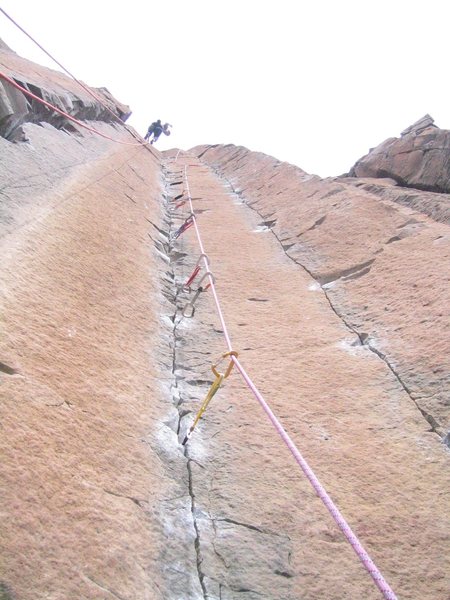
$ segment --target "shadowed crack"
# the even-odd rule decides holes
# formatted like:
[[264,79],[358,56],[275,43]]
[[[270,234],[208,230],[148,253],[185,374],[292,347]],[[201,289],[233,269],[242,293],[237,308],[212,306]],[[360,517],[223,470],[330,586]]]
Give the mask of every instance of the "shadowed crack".
[[311,231],[322,224],[326,219],[326,215],[323,216],[314,222],[314,224],[305,230],[299,233],[298,236],[299,237],[309,231]]
[[[366,343],[360,342],[367,347],[382,360],[384,361],[400,385],[414,403],[424,418],[429,424],[431,428],[430,431],[439,435],[445,444],[443,433],[440,424],[436,421],[432,415],[431,415],[420,406],[409,389],[404,382],[401,377],[392,364],[388,359],[385,354],[380,351],[371,344],[369,338]],[[356,330],[354,330],[357,335],[361,338]]]
[[217,549],[216,545],[217,531],[216,520],[210,517],[213,526],[214,536],[212,544],[214,551],[216,555],[220,560],[226,569],[229,569],[231,565],[228,564],[222,555]]
[[285,538],[289,540],[289,536],[283,534],[279,534],[263,528],[254,525],[241,522],[228,518],[216,518],[214,519],[210,519],[214,522],[223,522],[228,523],[249,529],[250,530],[255,531],[262,534],[267,535]]
[[[371,259],[369,260],[358,264],[346,269],[331,272],[327,275],[320,276],[314,279],[322,286],[335,281],[339,279],[346,279],[355,278],[364,274],[368,273],[370,271],[370,267],[375,261],[375,259]],[[297,264],[301,264],[296,261]]]
[[6,364],[7,363],[0,362],[0,372],[2,372],[8,375],[14,375],[18,373],[18,371],[14,368]]
[[127,499],[131,501],[142,509],[145,505],[145,501],[138,499],[134,497],[117,493],[113,491],[107,489],[103,489],[104,492],[108,494],[112,495],[116,497]]
[[[183,292],[183,286],[177,286],[175,282],[175,275],[173,269],[173,265],[187,255],[179,250],[175,251],[170,240],[173,229],[174,231],[173,217],[167,209],[166,211],[168,226],[167,234],[169,241],[165,249],[168,257],[172,257],[176,259],[170,261],[171,282],[168,288],[171,299],[171,303],[174,307],[174,313],[171,318],[172,324],[172,342],[171,346],[172,362],[171,368],[173,381],[172,384],[173,392],[172,396],[173,402],[178,412],[178,422],[176,428],[177,435],[179,436],[183,418],[191,412],[182,407],[182,400],[179,395],[178,382],[184,379],[175,374],[180,367],[177,355],[181,337],[177,334],[177,328],[181,320],[177,320],[178,308],[180,296]],[[184,455],[186,458],[186,464],[188,479],[188,491],[190,499],[192,520],[195,537],[194,541],[197,575],[204,600],[208,600],[208,596],[205,583],[205,576],[202,570],[202,560],[200,544],[200,533],[196,515],[196,506],[193,479],[192,463],[198,464],[198,466],[203,467],[189,456],[188,446],[184,446]],[[202,385],[205,381],[198,379],[188,381],[193,385]],[[166,173],[166,185],[178,185],[183,183],[183,181],[174,184],[167,181],[167,171]]]
[[131,164],[128,164],[129,169],[143,182],[145,183],[146,181]]
[[47,403],[46,402],[45,406],[53,408],[58,408],[65,405],[66,406],[70,409],[72,409],[72,403],[66,400],[62,400],[61,402],[55,404]]
[[200,545],[200,534],[196,516],[195,494],[193,488],[192,459],[190,459],[187,446],[185,446],[185,455],[187,458],[188,484],[189,488],[189,493],[191,500],[191,510],[195,533],[195,538],[194,542],[195,546],[197,571],[199,580],[205,600],[207,600],[208,596],[204,580],[205,576],[202,570],[202,561]]
[[342,187],[336,188],[326,193],[323,197],[323,199],[330,197],[339,193],[345,189],[341,186]]
[[126,600],[126,598],[113,591],[107,587],[103,584],[101,584],[92,577],[85,574],[83,574],[84,578],[88,580],[95,585],[95,586],[114,597],[120,600]]
[[128,193],[124,193],[124,195],[134,203],[136,204],[136,200],[129,195]]
[[293,573],[284,571],[275,570],[274,573],[281,576],[288,578],[290,578],[294,577]]

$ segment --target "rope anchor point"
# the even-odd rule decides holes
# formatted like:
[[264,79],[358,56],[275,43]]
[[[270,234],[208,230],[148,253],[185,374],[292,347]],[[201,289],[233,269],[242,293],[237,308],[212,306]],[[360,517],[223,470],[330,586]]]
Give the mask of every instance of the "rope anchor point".
[[[193,432],[198,422],[202,416],[210,402],[221,386],[222,382],[229,377],[230,374],[234,365],[233,357],[238,357],[238,353],[232,350],[223,354],[211,367],[212,372],[216,376],[196,416],[193,423],[185,436],[181,445],[185,446]],[[217,371],[218,365],[227,357],[230,357],[230,361],[227,368],[223,374]]]

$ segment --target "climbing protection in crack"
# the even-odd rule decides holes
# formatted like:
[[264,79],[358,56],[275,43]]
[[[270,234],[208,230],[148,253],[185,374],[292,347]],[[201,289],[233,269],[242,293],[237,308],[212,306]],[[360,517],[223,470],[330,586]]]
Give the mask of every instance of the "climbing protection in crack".
[[[390,599],[397,598],[360,542],[307,463],[242,366],[237,358],[237,354],[232,349],[231,342],[215,287],[214,279],[209,270],[210,262],[205,252],[193,206],[188,177],[188,165],[184,164],[184,181],[185,189],[183,193],[187,196],[191,213],[186,217],[182,216],[183,223],[175,232],[171,239],[176,240],[188,229],[187,224],[194,225],[200,251],[203,258],[206,271],[212,291],[223,334],[228,348],[228,354],[231,360],[230,365],[234,363],[248,386],[268,416],[272,424],[289,449],[316,492],[345,536],[384,597]],[[207,592],[205,580],[205,574],[202,570],[202,562],[200,542],[200,528],[196,518],[197,507],[195,499],[192,466],[192,459],[186,454],[188,459],[189,487],[192,503],[192,511],[196,536],[195,544],[197,555],[197,567],[199,578],[205,597]],[[173,315],[174,330],[179,327],[185,314],[183,309],[180,320],[177,320],[177,315]],[[180,194],[167,200],[177,201],[176,207],[184,207],[180,202]],[[169,178],[178,178],[180,174],[179,170],[168,174]],[[183,410],[183,417],[180,412],[180,420],[190,412]],[[168,183],[179,185],[184,182],[177,181]],[[211,390],[207,397],[208,403],[211,395]],[[183,443],[187,441],[188,435],[187,433]],[[198,266],[197,261],[193,274]],[[180,424],[176,429],[180,431]],[[219,385],[222,380],[217,380]],[[231,371],[229,367],[227,374]]]

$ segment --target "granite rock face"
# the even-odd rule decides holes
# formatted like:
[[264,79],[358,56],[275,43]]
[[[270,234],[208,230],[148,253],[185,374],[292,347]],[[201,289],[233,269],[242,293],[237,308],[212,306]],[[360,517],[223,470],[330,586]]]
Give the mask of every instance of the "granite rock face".
[[[388,197],[382,200],[366,186],[357,187],[340,178],[325,180],[307,174],[293,166],[242,148],[218,146],[196,149],[196,153],[216,170],[261,217],[262,221],[277,237],[287,255],[307,269],[327,295],[334,309],[358,335],[361,342],[382,358],[396,375],[433,428],[444,439],[450,428],[449,380],[450,368],[450,323],[448,318],[449,288],[450,241],[448,225],[436,222],[409,208],[399,206]],[[404,194],[402,190],[388,184],[391,196]],[[450,198],[443,194],[443,201],[449,208]],[[423,194],[422,205],[427,206],[427,194]]]
[[[120,148],[92,135],[70,136],[53,128],[27,124],[27,145],[1,141],[5,183],[2,248],[1,445],[2,522],[0,588],[6,597],[23,600],[74,598],[280,600],[379,598],[377,590],[235,371],[220,389],[186,447],[179,445],[214,379],[209,366],[227,349],[211,293],[199,293],[193,318],[181,317],[194,292],[183,287],[200,254],[193,227],[178,238],[174,234],[190,213],[185,206],[174,208],[187,191],[182,172],[187,165],[191,193],[231,339],[243,364],[400,598],[444,598],[448,585],[448,450],[441,440],[443,418],[434,404],[445,384],[447,334],[437,309],[442,305],[440,273],[431,269],[432,255],[421,256],[425,247],[446,249],[446,226],[350,186],[320,180],[270,158],[237,148],[208,149],[200,161],[192,155],[160,155],[156,150]],[[412,338],[395,289],[401,276],[413,290],[401,251],[390,280],[379,256],[411,243],[416,272],[430,270],[430,292],[418,291],[429,321]],[[380,268],[382,273],[368,287],[351,287]],[[334,218],[339,220],[324,236],[314,237]],[[399,230],[394,241],[388,226]],[[431,348],[427,326],[435,341]],[[418,353],[430,355],[420,363]]]
[[11,138],[16,130],[26,119],[29,112],[28,104],[25,95],[8,83],[0,80],[0,136],[7,138]]
[[[172,597],[195,599],[201,597],[186,457],[180,451],[176,435],[168,425],[177,413],[170,394],[172,382],[172,330],[162,321],[166,264],[152,241],[163,221],[161,159],[157,151],[142,146],[127,129],[97,120],[95,128],[118,144],[80,128],[72,133],[47,123],[23,123],[26,143],[14,143],[0,136],[0,244],[2,253],[0,303],[0,481],[2,504],[0,523],[0,597],[4,600],[116,598],[162,600]],[[59,96],[68,84],[65,76],[26,62],[10,52],[0,58],[13,72]]]
[[[119,146],[91,134],[70,136],[51,126],[24,125],[29,142],[17,145],[0,138],[2,192],[1,245],[2,258],[0,384],[0,479],[2,502],[0,549],[0,596],[9,600],[122,598],[167,600],[169,588],[179,597],[197,599],[201,590],[196,571],[195,540],[185,458],[179,450],[175,433],[165,424],[176,411],[168,399],[171,382],[170,332],[161,325],[164,262],[153,248],[154,224],[162,220],[160,161],[157,153],[141,147]],[[118,130],[103,124],[102,132],[118,138]],[[122,140],[134,140],[124,131]]]
[[[449,371],[448,266],[450,236],[446,218],[446,195],[417,192],[412,208],[402,190],[390,180],[320,179],[270,157],[232,146],[202,147],[188,153],[117,144],[88,132],[61,130],[49,123],[23,123],[26,142],[18,144],[0,137],[1,336],[0,341],[0,599],[7,600],[342,600],[379,599],[378,591],[235,369],[220,387],[186,446],[180,445],[214,379],[211,366],[227,349],[224,324],[241,362],[392,587],[403,600],[434,600],[448,596],[450,565],[448,410]],[[188,184],[224,318],[219,318],[212,291],[201,285],[204,270],[187,286],[200,254],[195,227],[177,235],[191,212],[186,201]],[[48,92],[60,94],[60,75],[28,64],[22,77],[45,80]],[[137,142],[127,129],[98,121],[95,128],[118,141]],[[185,309],[195,298],[195,312]]]
[[[343,185],[313,177],[294,167],[242,148],[218,146],[191,150],[200,160],[184,154],[171,169],[181,176],[187,164],[189,187],[234,350],[240,351],[240,360],[368,549],[401,599],[446,597],[450,529],[446,523],[449,449],[444,442],[448,413],[448,321],[445,317],[448,295],[444,263],[448,252],[448,227],[399,205]],[[199,575],[205,598],[300,600],[306,598],[376,598],[380,596],[237,373],[233,374],[215,397],[187,446],[197,543]],[[213,379],[207,365],[226,350],[222,326],[209,293],[199,296],[194,319],[181,319],[182,309],[192,296],[182,288],[200,253],[192,227],[170,245],[176,290],[174,366],[176,396],[180,419],[177,429],[181,440]],[[183,206],[170,212],[174,230],[190,214]],[[427,285],[417,286],[421,273],[427,273]],[[169,184],[174,201],[180,192]]]
[[437,128],[431,116],[427,115],[403,131],[400,138],[390,138],[372,150],[355,164],[350,171],[349,176],[361,178],[392,178],[401,185],[434,192],[450,192],[450,131]]

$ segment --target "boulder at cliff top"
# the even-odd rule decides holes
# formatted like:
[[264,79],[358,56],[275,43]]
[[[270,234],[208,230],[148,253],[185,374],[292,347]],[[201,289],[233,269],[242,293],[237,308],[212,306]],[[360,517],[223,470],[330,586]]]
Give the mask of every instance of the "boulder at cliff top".
[[450,192],[450,131],[442,129],[434,125],[434,121],[428,114],[403,131],[400,138],[389,138],[356,162],[349,174],[354,177],[369,177],[392,178],[402,185],[435,192]]

